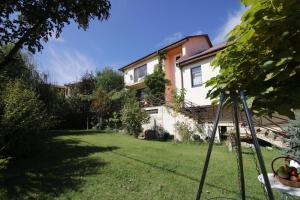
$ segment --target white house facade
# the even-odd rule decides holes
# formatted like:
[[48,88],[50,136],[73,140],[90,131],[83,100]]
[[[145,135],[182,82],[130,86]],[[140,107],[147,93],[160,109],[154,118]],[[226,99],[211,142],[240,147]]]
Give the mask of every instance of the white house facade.
[[[143,100],[144,96],[143,88],[145,88],[144,79],[145,76],[154,72],[155,67],[158,63],[158,52],[162,51],[165,53],[164,68],[165,76],[170,82],[165,91],[165,96],[166,102],[172,102],[172,91],[178,91],[183,88],[185,91],[186,112],[176,113],[172,108],[165,105],[152,107],[143,108],[149,113],[151,118],[149,123],[143,125],[144,130],[151,129],[155,126],[161,126],[176,139],[181,140],[180,135],[176,134],[175,123],[182,122],[189,124],[196,134],[198,134],[202,137],[210,136],[213,123],[216,106],[212,105],[212,100],[206,97],[210,88],[206,87],[205,82],[219,74],[219,67],[213,67],[211,63],[217,53],[225,49],[227,44],[222,44],[213,46],[207,35],[196,35],[186,37],[182,39],[145,56],[119,69],[124,75],[124,79],[126,87],[136,89],[140,99]],[[231,109],[224,109],[220,119],[219,130],[216,140],[219,141],[221,135],[233,128],[232,116]],[[247,132],[247,129],[241,125],[241,132]],[[197,117],[191,112],[196,112]],[[201,119],[196,118],[200,116]]]

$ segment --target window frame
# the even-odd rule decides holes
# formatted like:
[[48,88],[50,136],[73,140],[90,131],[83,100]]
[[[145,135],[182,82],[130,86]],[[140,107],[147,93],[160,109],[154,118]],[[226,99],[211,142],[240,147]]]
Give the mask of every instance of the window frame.
[[[202,86],[203,85],[202,72],[202,66],[200,65],[198,66],[193,67],[190,69],[191,77],[191,84],[192,88]],[[194,83],[193,69],[195,69],[196,68],[200,68],[201,79],[201,83],[196,85]]]
[[[140,78],[141,78],[145,77],[147,74],[147,64],[142,64],[144,65],[140,65],[139,67],[134,68],[134,75],[133,80],[134,78],[134,83],[140,82],[137,80]],[[141,77],[136,77],[136,71],[142,68],[143,67],[145,67],[145,75]]]

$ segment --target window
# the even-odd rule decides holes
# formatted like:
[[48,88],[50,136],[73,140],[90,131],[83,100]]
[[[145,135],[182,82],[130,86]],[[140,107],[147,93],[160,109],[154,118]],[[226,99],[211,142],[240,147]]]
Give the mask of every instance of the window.
[[134,82],[138,82],[139,80],[145,76],[146,76],[147,72],[147,65],[145,65],[147,64],[143,65],[134,69]]
[[202,85],[202,79],[201,66],[199,66],[197,67],[191,68],[191,75],[192,83],[192,87],[196,87]]

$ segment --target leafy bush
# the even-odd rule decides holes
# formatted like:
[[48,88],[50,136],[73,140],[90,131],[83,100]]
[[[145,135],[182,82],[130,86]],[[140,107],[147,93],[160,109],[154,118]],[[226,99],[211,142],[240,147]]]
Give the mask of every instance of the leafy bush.
[[206,141],[202,139],[201,139],[200,135],[194,134],[192,136],[193,141],[197,142],[198,143],[203,143]]
[[157,138],[156,131],[152,129],[149,129],[144,132],[144,136],[145,140],[156,140]]
[[[206,86],[211,88],[208,95],[212,100],[220,95],[221,91],[230,91],[242,90],[246,92],[250,108],[256,115],[270,115],[274,113],[294,118],[294,111],[300,108],[300,89],[299,85],[300,75],[300,47],[299,42],[300,34],[299,11],[300,7],[299,0],[290,0],[286,1],[280,0],[274,0],[270,1],[262,0],[243,0],[242,3],[248,8],[241,18],[241,23],[233,28],[228,35],[228,44],[227,48],[219,52],[211,64],[216,67],[220,65],[221,69],[219,74],[206,82]],[[230,102],[230,98],[226,98],[226,102]]]
[[124,127],[127,133],[132,134],[136,137],[142,132],[142,124],[148,122],[149,120],[149,115],[146,111],[141,108],[139,102],[137,102],[135,98],[131,98],[129,99],[128,99],[123,108],[121,112],[121,120]]
[[50,125],[50,117],[46,113],[45,106],[34,91],[30,89],[21,81],[17,80],[8,84],[5,89],[3,97],[3,115],[1,118],[1,125],[3,128],[0,133],[3,138],[4,154],[15,157],[23,156],[27,156],[33,153],[36,148],[38,147],[39,141],[42,131],[47,129]]
[[285,153],[288,157],[289,156],[298,160],[300,160],[300,122],[300,113],[298,110],[295,115],[296,116],[295,120],[290,120],[288,127],[289,141],[288,139],[289,147],[289,148],[285,150],[284,154]]
[[162,126],[157,126],[156,128],[156,132],[158,140],[163,141],[170,140],[168,139],[173,139],[173,135],[172,137]]
[[109,127],[114,129],[115,130],[119,129],[120,127],[121,122],[119,113],[115,112],[113,112],[112,117],[108,119],[108,123],[107,123]]
[[165,53],[163,52],[159,52],[158,59],[159,63],[155,66],[155,71],[151,74],[146,76],[144,81],[145,85],[145,89],[146,99],[152,106],[161,105],[165,103],[165,86],[171,82],[169,80],[165,78],[165,74],[163,70],[163,61],[165,58]]
[[175,125],[175,129],[176,131],[180,136],[182,140],[183,141],[187,141],[191,140],[191,137],[193,133],[193,131],[190,127],[186,122],[176,122]]
[[172,91],[173,107],[174,108],[176,112],[180,112],[182,109],[184,105],[184,102],[186,91],[185,89],[181,89],[178,93],[176,89]]
[[162,126],[158,126],[153,129],[149,129],[144,132],[145,140],[153,140],[166,141],[170,139],[174,139],[173,138],[167,131],[166,132]]

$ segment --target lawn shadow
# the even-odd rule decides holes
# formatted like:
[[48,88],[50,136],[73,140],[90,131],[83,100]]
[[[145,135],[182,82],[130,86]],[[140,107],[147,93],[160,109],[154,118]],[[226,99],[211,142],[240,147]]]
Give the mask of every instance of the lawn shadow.
[[72,135],[76,136],[89,135],[94,135],[106,133],[114,133],[113,131],[99,130],[51,130],[50,132],[49,130],[47,134],[51,136],[67,136]]
[[[171,173],[184,178],[188,179],[197,183],[198,185],[200,181],[200,179],[190,176],[180,172],[176,171],[176,169],[169,169],[162,166],[160,166],[144,161],[127,155],[116,152],[111,152],[114,154],[131,160],[144,164],[153,168],[161,170],[165,172]],[[223,186],[218,185],[210,183],[209,181],[206,181],[205,185],[215,188],[219,190],[224,191],[237,195],[239,195],[239,192],[231,190],[228,189]],[[247,198],[250,198],[254,200],[261,200],[251,195],[246,195]],[[219,198],[220,197],[216,197],[215,199]],[[213,199],[215,198],[210,198]]]
[[98,157],[94,159],[87,157],[94,153],[112,151],[119,148],[112,146],[105,147],[93,146],[87,146],[79,145],[80,141],[74,140],[60,140],[50,139],[47,143],[47,150],[32,158],[13,160],[7,163],[5,167],[0,168],[0,199],[52,199],[58,196],[66,190],[70,190],[74,191],[79,190],[81,186],[85,183],[85,176],[101,173],[101,168],[107,164]]

